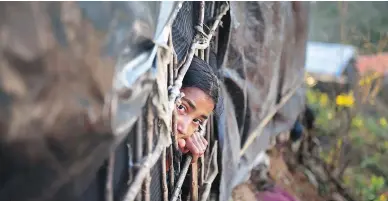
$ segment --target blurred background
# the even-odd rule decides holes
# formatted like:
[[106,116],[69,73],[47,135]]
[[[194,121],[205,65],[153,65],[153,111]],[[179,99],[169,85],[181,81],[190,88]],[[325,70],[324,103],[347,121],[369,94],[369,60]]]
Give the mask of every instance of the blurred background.
[[[315,128],[312,132],[319,140],[321,151],[318,156],[326,163],[328,169],[343,182],[346,188],[359,200],[377,200],[382,201],[387,200],[388,192],[388,136],[388,81],[387,77],[388,61],[388,2],[312,2],[310,13],[309,40],[307,48],[306,69],[306,82],[309,87],[307,91],[307,98],[308,104],[316,114]],[[319,184],[320,194],[324,194],[325,190],[324,184]]]

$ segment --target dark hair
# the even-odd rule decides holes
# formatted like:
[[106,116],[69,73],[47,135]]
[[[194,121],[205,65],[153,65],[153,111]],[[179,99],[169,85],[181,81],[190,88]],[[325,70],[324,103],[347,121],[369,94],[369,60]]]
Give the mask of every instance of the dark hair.
[[200,89],[203,91],[213,99],[216,108],[219,99],[220,91],[220,87],[219,80],[216,75],[215,70],[213,67],[197,57],[194,57],[190,66],[183,80],[182,84],[182,88],[189,87],[195,87]]

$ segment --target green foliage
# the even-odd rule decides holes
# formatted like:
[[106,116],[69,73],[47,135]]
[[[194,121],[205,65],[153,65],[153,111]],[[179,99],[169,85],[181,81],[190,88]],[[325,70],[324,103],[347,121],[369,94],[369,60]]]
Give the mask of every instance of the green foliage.
[[[388,120],[386,115],[374,114],[366,114],[360,113],[346,122],[340,114],[343,110],[343,107],[339,107],[337,103],[345,103],[350,104],[352,101],[346,95],[335,100],[328,100],[326,95],[312,89],[307,90],[307,101],[317,113],[316,118],[317,134],[330,139],[330,149],[322,151],[321,156],[327,162],[332,162],[335,151],[335,147],[342,142],[338,136],[342,136],[347,134],[339,131],[341,127],[346,123],[350,123],[350,129],[347,135],[353,150],[348,154],[352,156],[352,164],[345,172],[343,180],[348,188],[363,201],[387,201],[387,196],[381,193],[388,191],[387,178],[388,172],[386,168],[388,164]],[[380,52],[388,51],[388,2],[316,2],[311,4],[309,34],[309,40],[334,43],[350,44],[358,48],[360,54],[372,54]]]
[[[376,176],[370,167],[377,168],[384,172],[388,163],[388,158],[385,160],[388,149],[388,138],[387,133],[388,129],[386,119],[376,114],[372,116],[360,113],[353,117],[350,121],[349,139],[352,146],[352,151],[359,162],[353,160],[354,165],[349,168],[351,171],[345,172],[344,179],[346,185],[358,195],[363,198],[359,200],[374,201],[378,201],[386,199],[382,193],[384,189],[388,190],[384,177]],[[340,110],[336,109],[336,100],[324,100],[326,99],[324,94],[313,89],[308,89],[306,93],[307,101],[316,112],[316,120],[317,134],[330,137],[332,140],[331,149],[323,152],[319,155],[328,163],[333,162],[332,154],[335,146],[339,143],[337,136],[335,122],[342,122],[338,119]]]
[[373,165],[378,163],[381,157],[381,154],[377,153],[375,153],[371,156],[365,157],[365,159],[361,162],[360,166],[361,168],[365,168],[370,165]]
[[379,197],[380,198],[379,194],[381,194],[386,182],[383,177],[378,177],[374,175],[368,180],[367,180],[363,177],[358,175],[355,180],[356,184],[356,187],[360,193],[360,196],[363,198],[360,200],[371,201],[379,201]]

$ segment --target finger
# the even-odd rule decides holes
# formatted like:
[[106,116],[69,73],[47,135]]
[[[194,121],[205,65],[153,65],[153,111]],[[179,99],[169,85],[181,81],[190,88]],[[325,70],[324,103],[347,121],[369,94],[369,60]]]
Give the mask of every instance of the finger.
[[201,146],[202,150],[202,154],[204,154],[207,148],[208,144],[207,140],[202,136],[199,136],[199,140],[198,138],[199,143]]
[[203,149],[202,145],[201,144],[201,143],[198,138],[199,138],[198,133],[195,133],[192,137],[192,138],[195,148],[196,146],[199,151],[199,153],[201,153]]
[[178,141],[178,146],[181,150],[182,149],[186,146],[186,141],[183,139],[178,139],[177,143]]
[[201,135],[201,140],[205,147],[205,149],[206,149],[208,145],[208,141],[202,136]]
[[207,147],[207,141],[206,140],[202,135],[198,134],[198,139],[197,139],[199,144],[201,145],[202,151],[202,152],[206,152],[205,151]]
[[187,153],[189,151],[186,147],[186,141],[183,139],[178,139],[178,147],[182,153]]
[[199,150],[200,154],[202,154],[206,148],[202,142],[201,138],[200,140],[200,135],[198,134],[196,134],[193,136],[195,145]]
[[204,153],[205,153],[208,147],[208,143],[206,139],[202,136],[201,135],[201,140],[205,148],[203,152]]
[[190,151],[193,156],[195,155],[199,155],[200,151],[196,144],[195,145],[195,140],[191,137],[187,139],[186,142],[186,147],[189,151],[190,149]]

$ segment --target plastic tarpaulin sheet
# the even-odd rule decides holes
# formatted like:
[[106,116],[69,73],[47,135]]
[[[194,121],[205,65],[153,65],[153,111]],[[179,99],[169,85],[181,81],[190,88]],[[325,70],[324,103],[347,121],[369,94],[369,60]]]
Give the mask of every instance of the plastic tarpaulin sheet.
[[[153,67],[158,46],[166,44],[168,33],[166,27],[173,17],[178,3],[174,2],[0,2],[0,105],[0,181],[0,200],[56,200],[77,200],[108,156],[111,149],[123,139],[139,115],[157,77],[167,76]],[[160,96],[153,103],[166,102],[168,95]],[[170,138],[165,133],[165,142],[168,143]]]
[[270,136],[289,130],[304,107],[304,91],[301,87],[265,128],[263,133],[257,137],[244,154],[240,158],[240,151],[247,138],[271,110],[287,92],[296,87],[300,87],[300,83],[303,82],[304,74],[305,51],[307,39],[308,4],[300,2],[231,2],[231,22],[230,35],[226,59],[223,68],[225,79],[223,90],[224,104],[224,112],[219,118],[218,130],[223,139],[222,144],[222,171],[219,197],[221,201],[228,201],[234,187],[249,178],[249,173],[253,166],[259,162],[257,158],[261,156],[261,152],[265,151],[269,144]]

